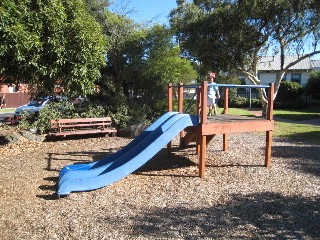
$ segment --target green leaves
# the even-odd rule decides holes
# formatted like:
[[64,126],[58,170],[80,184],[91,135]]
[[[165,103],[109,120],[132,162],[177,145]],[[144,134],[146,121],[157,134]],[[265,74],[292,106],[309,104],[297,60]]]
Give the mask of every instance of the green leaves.
[[[262,0],[242,1],[218,1],[196,0],[192,3],[179,5],[171,14],[171,24],[175,29],[183,50],[186,55],[190,58],[195,58],[200,61],[204,68],[208,70],[212,69],[227,70],[248,69],[255,60],[262,54],[278,47],[282,54],[291,54],[306,53],[305,43],[312,35],[316,41],[319,34],[320,21],[318,15],[319,7],[314,0],[302,1],[283,0],[269,1]],[[254,67],[249,70],[254,71]]]
[[0,32],[2,43],[0,49],[0,75],[5,76],[8,81],[21,82],[26,82],[32,85],[37,92],[46,92],[49,94],[53,92],[53,87],[57,80],[60,80],[66,92],[72,95],[84,95],[92,92],[94,83],[100,75],[100,69],[105,63],[106,43],[100,27],[96,21],[86,12],[86,8],[82,0],[54,0],[50,1],[40,0],[29,0],[17,1],[3,0],[0,4],[1,17],[0,26]]

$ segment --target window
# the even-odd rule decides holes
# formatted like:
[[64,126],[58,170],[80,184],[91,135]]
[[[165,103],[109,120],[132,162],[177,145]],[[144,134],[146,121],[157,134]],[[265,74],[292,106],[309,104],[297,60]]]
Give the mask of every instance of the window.
[[301,73],[292,73],[291,76],[291,80],[292,82],[296,82],[300,84],[301,84]]
[[[281,79],[283,80],[287,80],[287,74],[284,74],[283,78]],[[276,74],[276,78],[280,77],[279,76],[279,74]]]

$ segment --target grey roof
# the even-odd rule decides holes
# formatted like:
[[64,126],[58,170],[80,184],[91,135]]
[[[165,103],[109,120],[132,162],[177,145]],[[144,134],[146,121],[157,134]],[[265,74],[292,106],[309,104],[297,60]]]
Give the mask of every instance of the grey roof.
[[[260,59],[260,60],[257,67],[259,71],[269,71],[280,70],[280,56],[265,56]],[[320,60],[311,60],[311,58],[305,58],[305,59],[299,62],[293,66],[288,69],[292,70],[311,70],[320,67]],[[285,67],[290,63],[298,59],[298,55],[287,55],[286,57],[285,55],[285,60],[284,67]]]
[[320,60],[311,60],[311,64],[313,69],[320,69]]

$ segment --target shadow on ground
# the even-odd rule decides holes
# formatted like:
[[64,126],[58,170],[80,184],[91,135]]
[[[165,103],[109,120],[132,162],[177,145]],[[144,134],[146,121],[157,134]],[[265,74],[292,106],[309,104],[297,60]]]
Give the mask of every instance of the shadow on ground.
[[45,170],[52,171],[58,171],[58,172],[62,169],[56,169],[58,168],[54,167],[54,163],[58,161],[70,161],[70,164],[80,164],[89,163],[95,161],[101,160],[106,158],[112,154],[113,154],[115,150],[113,149],[104,149],[104,151],[102,152],[84,152],[86,151],[80,152],[76,152],[56,153],[48,153],[47,164],[47,169]]
[[313,145],[301,146],[298,145],[294,146],[272,146],[272,157],[279,158],[285,158],[290,159],[291,162],[288,166],[293,169],[304,173],[311,174],[316,176],[320,176],[320,149],[318,145]]
[[[132,219],[136,223],[133,229],[132,235],[142,237],[164,239],[170,238],[195,239],[209,238],[215,239],[219,238],[230,239],[315,239],[320,236],[320,198],[288,197],[273,193],[260,193],[246,196],[238,195],[234,195],[231,202],[227,204],[207,207],[198,209],[181,207],[171,208],[156,208],[146,211],[143,216]],[[106,219],[106,221],[118,221],[115,219]]]
[[141,167],[135,172],[135,174],[144,175],[150,175],[149,172],[156,171],[162,171],[172,169],[182,168],[192,166],[196,166],[196,164],[186,157],[178,156],[173,154],[171,157],[167,156],[167,151],[166,149],[162,149],[158,154]]

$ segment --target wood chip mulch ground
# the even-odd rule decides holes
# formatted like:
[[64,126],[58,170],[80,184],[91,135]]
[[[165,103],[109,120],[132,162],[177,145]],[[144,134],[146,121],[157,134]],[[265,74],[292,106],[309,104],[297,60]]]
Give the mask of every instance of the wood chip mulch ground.
[[151,161],[134,173],[118,182],[95,191],[72,193],[66,198],[57,199],[55,194],[57,179],[60,169],[67,164],[98,160],[117,151],[132,139],[113,137],[99,137],[61,140],[54,142],[33,142],[23,139],[14,144],[0,145],[0,239],[165,239],[319,239],[320,233],[320,146],[276,138],[273,139],[272,156],[272,166],[268,169],[263,167],[264,159],[265,133],[243,133],[229,136],[229,151],[222,152],[222,136],[216,136],[208,147],[208,157],[205,180],[198,177],[198,158],[193,148],[178,149],[178,140],[174,139],[174,156],[167,157],[165,149],[155,156]]

